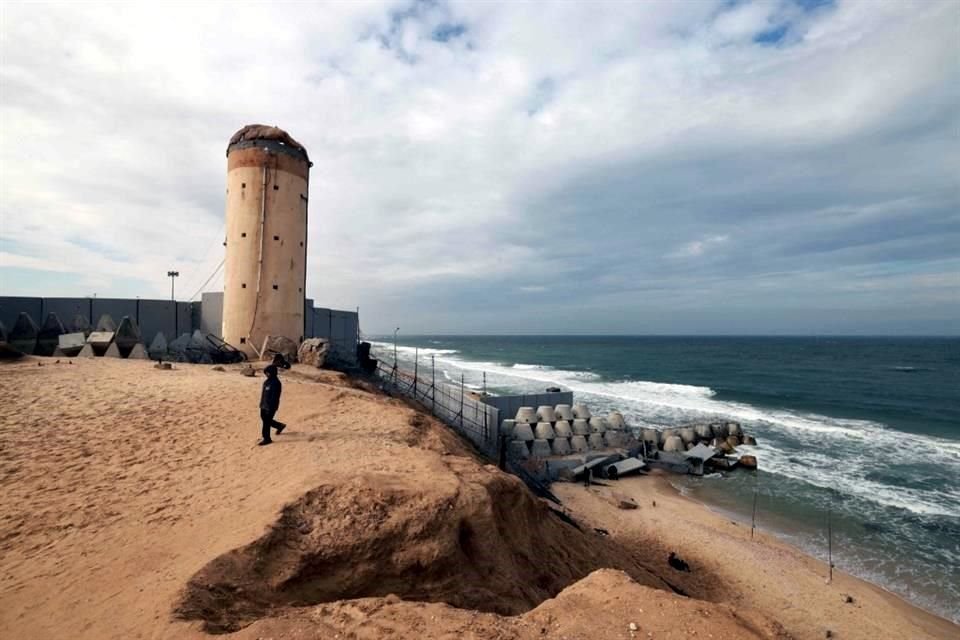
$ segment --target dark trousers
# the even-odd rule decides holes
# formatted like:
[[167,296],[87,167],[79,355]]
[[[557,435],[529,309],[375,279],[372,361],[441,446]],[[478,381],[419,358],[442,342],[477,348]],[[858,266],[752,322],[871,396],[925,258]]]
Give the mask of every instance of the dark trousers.
[[270,428],[272,427],[276,428],[284,426],[283,424],[273,419],[277,410],[269,410],[261,409],[260,412],[262,423],[262,438],[265,440],[271,440],[271,435]]

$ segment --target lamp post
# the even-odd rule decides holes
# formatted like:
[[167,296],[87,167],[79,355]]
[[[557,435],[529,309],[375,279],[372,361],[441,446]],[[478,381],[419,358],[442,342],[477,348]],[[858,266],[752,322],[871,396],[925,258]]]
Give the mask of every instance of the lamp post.
[[173,270],[167,272],[167,276],[171,278],[171,300],[175,302],[174,289],[174,284],[175,280],[174,279],[180,275],[178,271],[171,271]]

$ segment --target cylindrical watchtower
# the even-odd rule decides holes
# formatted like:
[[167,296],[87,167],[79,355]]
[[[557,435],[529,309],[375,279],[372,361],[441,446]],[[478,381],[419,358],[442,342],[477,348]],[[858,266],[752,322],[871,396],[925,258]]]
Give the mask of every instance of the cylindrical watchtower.
[[308,187],[310,162],[305,148],[279,128],[249,124],[233,136],[227,149],[226,246],[222,333],[224,340],[246,352],[249,357],[258,357],[266,335],[283,336],[298,342],[303,339],[307,240]]

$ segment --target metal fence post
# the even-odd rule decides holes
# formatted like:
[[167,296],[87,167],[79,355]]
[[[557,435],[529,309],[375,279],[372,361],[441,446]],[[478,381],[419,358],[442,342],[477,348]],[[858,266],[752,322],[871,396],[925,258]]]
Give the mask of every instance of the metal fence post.
[[460,425],[462,430],[464,424],[463,416],[464,400],[464,374],[461,374],[461,386],[460,409]]
[[431,354],[432,368],[432,380],[431,387],[432,409],[432,413],[436,416],[436,398],[435,400],[436,392],[435,363],[435,356]]
[[415,350],[415,360],[414,375],[413,392],[413,396],[415,400],[417,399],[418,387],[418,346]]

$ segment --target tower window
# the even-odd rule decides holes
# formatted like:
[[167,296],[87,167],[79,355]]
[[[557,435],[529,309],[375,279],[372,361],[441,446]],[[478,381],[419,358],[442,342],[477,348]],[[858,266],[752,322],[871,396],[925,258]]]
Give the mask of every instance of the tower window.
[[301,242],[299,243],[301,247],[304,246],[304,242],[303,241],[299,241]]
[[246,182],[242,183],[241,188],[246,188],[246,183],[244,183]]
[[246,288],[246,284],[244,283],[242,283],[241,288],[245,288],[244,289]]
[[245,337],[241,337],[240,340],[240,344],[244,344],[246,343],[246,339]]
[[279,236],[278,235],[274,235],[273,238],[276,242],[277,241],[279,240]]
[[272,288],[275,290],[278,290],[278,285],[276,284],[274,284]]
[[245,238],[247,236],[246,232],[242,232],[241,235],[242,238]]
[[274,186],[273,184],[273,190],[279,190],[279,186],[275,184]]
[[302,288],[298,288],[298,292],[302,292]]

